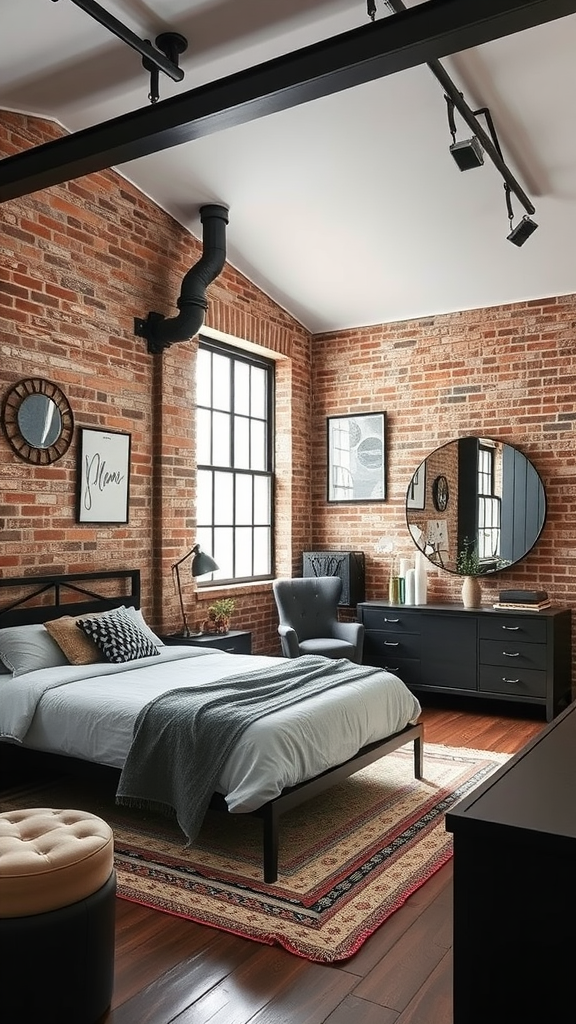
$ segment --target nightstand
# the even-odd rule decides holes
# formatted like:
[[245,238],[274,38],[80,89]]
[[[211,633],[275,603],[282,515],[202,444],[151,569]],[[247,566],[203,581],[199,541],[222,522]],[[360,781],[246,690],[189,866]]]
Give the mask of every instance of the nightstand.
[[160,639],[167,645],[198,646],[215,647],[228,653],[239,654],[251,654],[252,650],[251,632],[242,630],[231,630],[224,634],[203,633],[197,636],[187,637],[177,634],[161,635]]

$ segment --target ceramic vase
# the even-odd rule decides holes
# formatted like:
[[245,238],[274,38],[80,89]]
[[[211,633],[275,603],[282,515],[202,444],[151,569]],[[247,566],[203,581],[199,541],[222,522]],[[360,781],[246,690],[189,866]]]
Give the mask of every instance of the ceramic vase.
[[481,606],[481,597],[482,595],[480,582],[477,577],[469,576],[465,576],[462,586],[462,599],[464,607],[472,609],[477,608]]
[[389,583],[389,603],[394,605],[401,604],[401,579],[397,576],[390,576]]

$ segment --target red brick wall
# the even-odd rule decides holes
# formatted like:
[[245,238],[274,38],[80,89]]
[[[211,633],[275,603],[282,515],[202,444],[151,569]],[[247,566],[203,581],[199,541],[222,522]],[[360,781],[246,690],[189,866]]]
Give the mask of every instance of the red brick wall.
[[[473,433],[499,439],[518,447],[533,463],[543,479],[547,497],[547,519],[541,539],[524,561],[482,581],[483,601],[495,601],[501,588],[545,588],[557,604],[576,606],[576,294],[315,337],[313,344],[313,499],[315,547],[363,549],[367,559],[367,598],[386,596],[389,558],[374,551],[379,536],[394,536],[399,554],[412,557],[415,549],[405,523],[405,493],[414,469],[433,449],[453,438]],[[325,417],[359,411],[387,412],[387,501],[374,505],[326,505],[326,472]],[[429,599],[440,601],[461,601],[459,578],[431,566],[428,576]]]
[[[195,398],[194,361],[197,340],[172,346],[161,356],[148,355],[145,341],[134,336],[134,319],[155,310],[174,317],[183,276],[201,255],[201,244],[116,172],[108,170],[1,205],[0,212],[3,243],[0,264],[0,398],[19,379],[37,374],[53,380],[66,392],[77,426],[97,426],[132,433],[129,524],[112,526],[76,524],[75,509],[77,435],[67,453],[50,467],[36,468],[19,459],[0,435],[0,571],[5,575],[140,567],[142,574],[144,611],[157,628],[178,629],[180,619],[169,568],[195,543],[195,442],[192,409]],[[277,359],[278,481],[276,498],[280,524],[276,553],[279,572],[290,576],[311,539],[309,488],[310,338],[300,325],[228,264],[208,292],[207,325],[258,345],[263,353]],[[255,650],[279,650],[270,583],[235,589],[234,627],[254,629]],[[4,112],[0,117],[0,155],[8,155],[60,136],[60,128],[37,119]],[[190,581],[184,594],[191,624],[203,620],[212,594],[200,590],[198,604]]]

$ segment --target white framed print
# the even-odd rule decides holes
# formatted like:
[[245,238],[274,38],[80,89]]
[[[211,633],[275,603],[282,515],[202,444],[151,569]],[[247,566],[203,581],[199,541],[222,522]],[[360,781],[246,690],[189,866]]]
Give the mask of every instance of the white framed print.
[[129,490],[131,434],[90,428],[80,428],[78,452],[77,503],[77,521],[81,523],[127,523],[129,511]]

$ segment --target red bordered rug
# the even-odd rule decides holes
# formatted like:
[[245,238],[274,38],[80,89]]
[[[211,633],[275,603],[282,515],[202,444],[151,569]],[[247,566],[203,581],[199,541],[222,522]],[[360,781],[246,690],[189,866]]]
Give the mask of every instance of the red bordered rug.
[[187,850],[179,828],[168,819],[115,805],[111,779],[61,779],[46,786],[27,787],[2,796],[1,810],[28,806],[77,807],[100,814],[114,829],[118,896],[267,944],[279,944],[295,954],[317,961],[330,962],[352,957],[366,939],[452,856],[452,841],[444,826],[445,812],[507,760],[509,755],[425,744],[424,780],[414,780],[412,746],[399,749],[330,790],[280,818],[279,880],[272,885],[262,882],[262,826],[258,818],[209,812],[197,844]]

